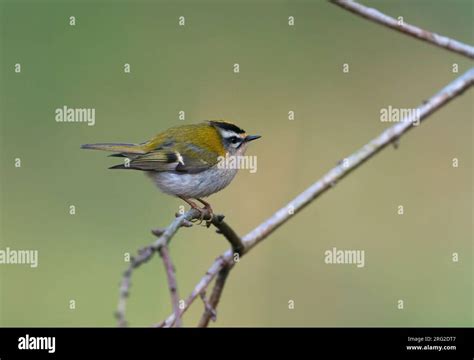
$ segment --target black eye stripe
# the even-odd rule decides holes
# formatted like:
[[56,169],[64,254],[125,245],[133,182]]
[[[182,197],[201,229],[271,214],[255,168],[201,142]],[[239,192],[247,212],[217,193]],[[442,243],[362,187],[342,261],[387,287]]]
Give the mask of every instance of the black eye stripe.
[[228,137],[227,139],[230,143],[235,144],[242,142],[243,140],[242,138],[235,136],[230,136],[232,137]]

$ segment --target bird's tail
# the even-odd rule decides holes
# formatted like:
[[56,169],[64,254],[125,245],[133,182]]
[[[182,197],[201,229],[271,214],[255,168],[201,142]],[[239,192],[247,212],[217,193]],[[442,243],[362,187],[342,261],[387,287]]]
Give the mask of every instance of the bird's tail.
[[119,153],[134,154],[144,154],[145,150],[143,149],[142,145],[136,144],[114,143],[98,143],[94,144],[85,144],[81,145],[81,149],[88,149],[108,151]]

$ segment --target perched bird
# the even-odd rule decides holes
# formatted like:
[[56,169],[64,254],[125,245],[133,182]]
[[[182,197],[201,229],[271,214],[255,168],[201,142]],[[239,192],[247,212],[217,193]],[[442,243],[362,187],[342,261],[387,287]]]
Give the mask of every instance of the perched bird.
[[[202,199],[225,188],[234,178],[238,169],[222,166],[218,163],[224,158],[230,156],[243,156],[250,142],[261,137],[257,135],[247,135],[245,131],[230,122],[222,121],[207,121],[199,124],[185,125],[173,127],[155,136],[148,141],[138,144],[110,143],[84,144],[80,148],[115,152],[111,156],[128,158],[123,164],[111,167],[111,169],[129,169],[145,171],[162,192],[178,197],[203,214],[207,211],[213,214],[210,204]],[[201,208],[190,199],[196,199],[205,206]]]

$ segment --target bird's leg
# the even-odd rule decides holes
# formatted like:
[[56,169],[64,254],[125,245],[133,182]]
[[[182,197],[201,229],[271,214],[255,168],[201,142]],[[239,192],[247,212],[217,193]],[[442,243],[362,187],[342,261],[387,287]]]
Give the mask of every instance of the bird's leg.
[[201,224],[204,219],[205,214],[206,215],[210,215],[212,220],[213,213],[208,203],[206,203],[199,199],[195,199],[197,200],[204,204],[204,208],[199,207],[197,204],[189,199],[179,196],[181,199],[191,206],[192,209],[195,209],[199,211],[200,215],[199,221],[200,220],[199,224]]
[[204,205],[204,209],[208,210],[209,211],[211,215],[213,215],[213,211],[211,205],[207,202],[199,198],[196,198],[196,200],[200,202]]
[[210,220],[206,221],[207,228],[208,227],[209,227],[211,223],[214,216],[214,213],[212,208],[211,205],[207,202],[199,198],[196,198],[197,201],[201,202],[204,206],[204,208],[203,209],[207,211],[210,217]]
[[186,198],[179,196],[179,198],[180,198],[184,201],[191,206],[191,208],[195,209],[200,211],[201,209],[196,203]]

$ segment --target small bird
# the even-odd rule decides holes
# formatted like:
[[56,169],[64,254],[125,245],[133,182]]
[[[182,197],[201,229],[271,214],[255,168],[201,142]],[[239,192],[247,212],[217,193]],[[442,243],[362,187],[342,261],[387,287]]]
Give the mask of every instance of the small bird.
[[[239,169],[222,166],[218,163],[228,156],[243,156],[247,148],[249,142],[261,137],[257,135],[247,135],[245,131],[230,122],[219,120],[217,121],[206,121],[202,123],[172,127],[149,140],[140,144],[108,143],[84,144],[80,148],[115,152],[109,156],[128,158],[123,164],[110,167],[110,169],[128,169],[145,171],[161,191],[167,194],[179,197],[192,207],[200,211],[202,218],[208,211],[212,218],[213,212],[210,204],[202,199],[221,190],[230,184]],[[195,199],[204,205],[203,209],[190,199]]]

